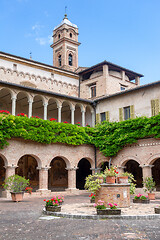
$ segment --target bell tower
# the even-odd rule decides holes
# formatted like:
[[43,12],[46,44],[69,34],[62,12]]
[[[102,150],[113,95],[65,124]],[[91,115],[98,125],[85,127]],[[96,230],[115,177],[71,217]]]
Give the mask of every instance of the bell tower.
[[78,47],[80,44],[78,41],[78,29],[77,25],[73,24],[68,20],[67,15],[66,13],[63,20],[59,25],[54,28],[53,33],[53,43],[50,48],[53,48],[53,66],[72,71],[74,72],[78,67]]

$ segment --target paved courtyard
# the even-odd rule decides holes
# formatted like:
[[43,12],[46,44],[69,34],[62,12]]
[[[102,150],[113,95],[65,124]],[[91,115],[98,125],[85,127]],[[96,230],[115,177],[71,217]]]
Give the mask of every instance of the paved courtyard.
[[[0,198],[0,240],[7,240],[11,239],[20,240],[36,240],[40,239],[47,240],[53,239],[64,240],[90,240],[95,239],[99,240],[112,239],[136,239],[134,240],[142,239],[149,240],[160,239],[160,219],[149,220],[149,219],[134,220],[120,219],[97,220],[81,219],[76,219],[60,218],[52,216],[47,216],[42,214],[42,210],[44,206],[43,198],[39,198],[25,198],[23,202],[16,203],[5,199]],[[65,196],[65,200],[62,211],[68,212],[82,214],[87,210],[95,212],[95,209],[90,205],[88,195],[83,193],[81,195],[71,196]],[[130,211],[134,212],[133,209],[134,207],[141,215],[144,209],[146,212],[146,208],[150,208],[149,206],[160,205],[160,200],[158,199],[150,204],[141,206],[137,204],[133,206],[131,205]],[[130,214],[125,208],[123,214]],[[139,211],[140,207],[142,212]]]

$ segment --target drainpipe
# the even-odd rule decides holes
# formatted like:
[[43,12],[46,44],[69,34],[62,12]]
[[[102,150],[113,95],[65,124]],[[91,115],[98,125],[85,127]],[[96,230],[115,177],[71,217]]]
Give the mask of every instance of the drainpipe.
[[[94,151],[95,165],[95,172],[97,172],[97,150],[95,144],[94,147]],[[95,102],[93,102],[92,106],[93,106],[95,117],[95,126],[96,124],[96,107],[97,103]]]

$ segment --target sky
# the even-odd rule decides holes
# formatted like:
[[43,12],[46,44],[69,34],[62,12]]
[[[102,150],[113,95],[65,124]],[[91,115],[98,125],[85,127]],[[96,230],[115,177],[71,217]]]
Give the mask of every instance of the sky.
[[79,41],[81,44],[79,47],[79,66],[88,67],[92,66],[105,60],[121,66],[144,75],[144,78],[141,79],[141,85],[160,80],[160,0],[0,0],[0,51],[29,59],[31,51],[33,60],[52,65],[53,63],[53,52],[51,47],[53,30],[63,19],[65,11],[65,6],[67,6],[67,14],[70,21],[78,26],[79,30]]

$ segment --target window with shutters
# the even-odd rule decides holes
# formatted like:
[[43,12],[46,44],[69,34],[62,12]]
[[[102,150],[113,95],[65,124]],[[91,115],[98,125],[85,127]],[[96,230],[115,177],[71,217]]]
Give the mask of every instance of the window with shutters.
[[126,107],[124,107],[124,120],[130,119],[131,114],[130,113],[130,106]]
[[106,116],[104,111],[103,113],[100,113],[101,118],[101,122],[105,121],[106,120]]
[[132,106],[128,106],[123,108],[119,108],[119,121],[121,121],[129,119],[134,119],[134,114],[135,116],[134,111],[134,105],[130,105]]
[[153,99],[155,100],[151,100],[151,115],[154,116],[159,114],[159,99]]

